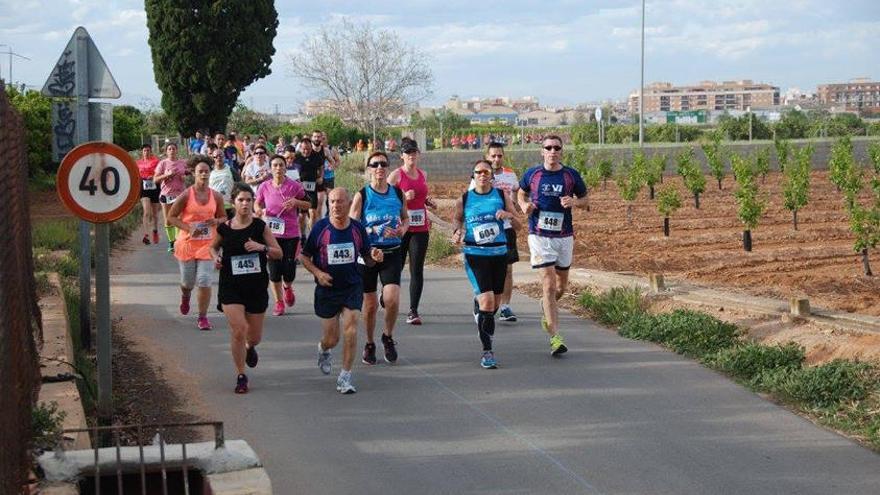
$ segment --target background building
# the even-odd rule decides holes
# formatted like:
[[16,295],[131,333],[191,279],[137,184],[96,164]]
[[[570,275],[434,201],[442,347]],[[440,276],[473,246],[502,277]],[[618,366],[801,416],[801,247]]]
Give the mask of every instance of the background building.
[[[755,83],[749,79],[738,81],[726,81],[719,83],[712,81],[705,81],[693,86],[675,86],[667,82],[652,83],[645,88],[645,100],[644,109],[645,113],[656,112],[703,110],[715,111],[736,110],[745,110],[750,107],[755,108],[766,108],[780,105],[780,91],[778,87],[763,83]],[[631,114],[639,114],[639,94],[637,89],[629,95],[629,110]]]
[[855,111],[866,114],[880,115],[880,82],[871,81],[867,78],[859,78],[846,83],[823,84],[818,86],[817,94],[820,102],[827,105],[843,106],[846,110]]

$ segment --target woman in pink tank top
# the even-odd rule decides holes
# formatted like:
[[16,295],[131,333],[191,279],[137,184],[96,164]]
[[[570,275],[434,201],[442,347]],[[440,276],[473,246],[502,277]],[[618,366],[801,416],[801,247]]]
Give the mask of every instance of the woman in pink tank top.
[[197,154],[190,165],[194,169],[195,183],[180,194],[175,200],[169,212],[168,222],[179,230],[174,246],[174,255],[178,260],[181,276],[181,293],[180,312],[184,315],[189,314],[191,291],[197,286],[198,319],[197,323],[199,330],[210,330],[211,326],[207,318],[207,311],[211,296],[211,282],[213,278],[214,264],[210,249],[211,244],[216,234],[216,226],[227,219],[221,194],[209,188],[209,179],[212,166],[210,158]]
[[401,143],[401,156],[404,164],[389,175],[388,182],[400,188],[406,198],[410,225],[402,240],[402,255],[404,264],[409,254],[410,287],[410,309],[406,322],[418,326],[422,323],[418,310],[424,283],[424,264],[429,240],[430,222],[427,209],[434,209],[435,205],[428,195],[429,191],[425,172],[418,167],[420,153],[417,143],[409,138],[404,138]]

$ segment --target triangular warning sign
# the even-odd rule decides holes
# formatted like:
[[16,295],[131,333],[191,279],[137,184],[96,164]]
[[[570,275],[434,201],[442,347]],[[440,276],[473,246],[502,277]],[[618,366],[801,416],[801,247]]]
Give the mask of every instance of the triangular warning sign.
[[87,81],[89,98],[120,98],[121,92],[104,60],[90,36],[84,27],[80,26],[75,31],[65,48],[41,91],[43,95],[53,97],[77,97],[76,85],[77,62],[77,48],[79,40],[84,40],[87,56],[88,77]]

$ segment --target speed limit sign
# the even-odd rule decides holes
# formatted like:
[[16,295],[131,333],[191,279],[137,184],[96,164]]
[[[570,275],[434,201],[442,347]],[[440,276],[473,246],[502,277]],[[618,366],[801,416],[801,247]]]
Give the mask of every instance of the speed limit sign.
[[136,203],[140,194],[140,184],[137,163],[125,150],[114,144],[103,142],[89,142],[78,146],[71,150],[63,159],[58,170],[56,184],[59,197],[68,209],[81,219],[94,223],[107,223],[112,222],[126,215]]

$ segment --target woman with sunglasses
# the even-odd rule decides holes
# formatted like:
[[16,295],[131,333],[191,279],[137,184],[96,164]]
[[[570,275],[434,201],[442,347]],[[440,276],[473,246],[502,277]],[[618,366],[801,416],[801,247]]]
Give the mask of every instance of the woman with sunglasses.
[[404,138],[401,145],[403,165],[389,174],[388,182],[402,190],[407,203],[409,223],[409,228],[401,241],[402,264],[406,264],[406,259],[409,254],[410,287],[409,285],[410,309],[406,320],[407,324],[422,325],[418,309],[423,290],[424,278],[423,274],[429,239],[430,225],[426,208],[434,208],[434,204],[428,196],[429,190],[425,172],[418,167],[420,153],[417,143],[412,139]]
[[[364,295],[363,310],[367,340],[362,359],[365,364],[376,365],[376,348],[374,336],[379,303],[385,308],[384,329],[381,337],[386,362],[394,364],[397,360],[396,342],[392,339],[399,308],[400,276],[402,270],[401,239],[408,230],[407,202],[399,188],[389,184],[387,180],[389,163],[387,155],[379,150],[369,154],[366,162],[370,183],[354,195],[350,210],[350,217],[360,221],[366,229],[371,245],[383,251],[382,261],[364,269]],[[377,298],[378,279],[382,284],[382,296]]]
[[230,194],[235,182],[231,168],[225,165],[223,151],[211,142],[207,147],[207,152],[213,161],[213,168],[210,173],[209,186],[211,189],[220,193],[223,198],[225,211],[228,219],[233,217],[234,213]]
[[218,307],[226,316],[230,326],[231,350],[237,374],[236,394],[248,393],[248,379],[244,372],[245,365],[253,369],[259,363],[256,347],[261,341],[265,311],[268,306],[268,296],[266,286],[268,282],[267,262],[270,258],[276,260],[281,257],[282,251],[266,223],[253,215],[254,194],[251,188],[243,184],[236,184],[231,193],[235,211],[233,218],[220,224],[217,229],[217,234],[210,246],[210,253],[215,265],[220,271],[218,297]]
[[261,183],[269,179],[270,175],[268,164],[266,159],[267,155],[265,146],[261,145],[257,145],[254,149],[253,155],[248,163],[244,167],[242,171],[242,178],[247,184],[254,188],[258,187]]
[[296,258],[301,236],[299,221],[299,208],[309,208],[310,202],[302,185],[286,176],[286,160],[280,155],[274,155],[270,161],[272,178],[260,184],[256,195],[255,206],[256,214],[264,220],[280,246],[282,251],[282,258],[268,262],[269,278],[275,301],[273,316],[280,316],[284,314],[285,304],[291,308],[295,302],[295,296],[292,285],[296,275]]
[[507,271],[507,242],[503,221],[515,217],[511,199],[500,190],[493,187],[493,174],[491,162],[479,159],[474,165],[473,174],[475,187],[465,192],[457,202],[453,220],[454,224],[453,239],[458,244],[464,243],[465,269],[476,296],[474,310],[478,333],[483,350],[479,364],[486,369],[497,368],[492,342],[495,328],[495,313],[499,308]]

